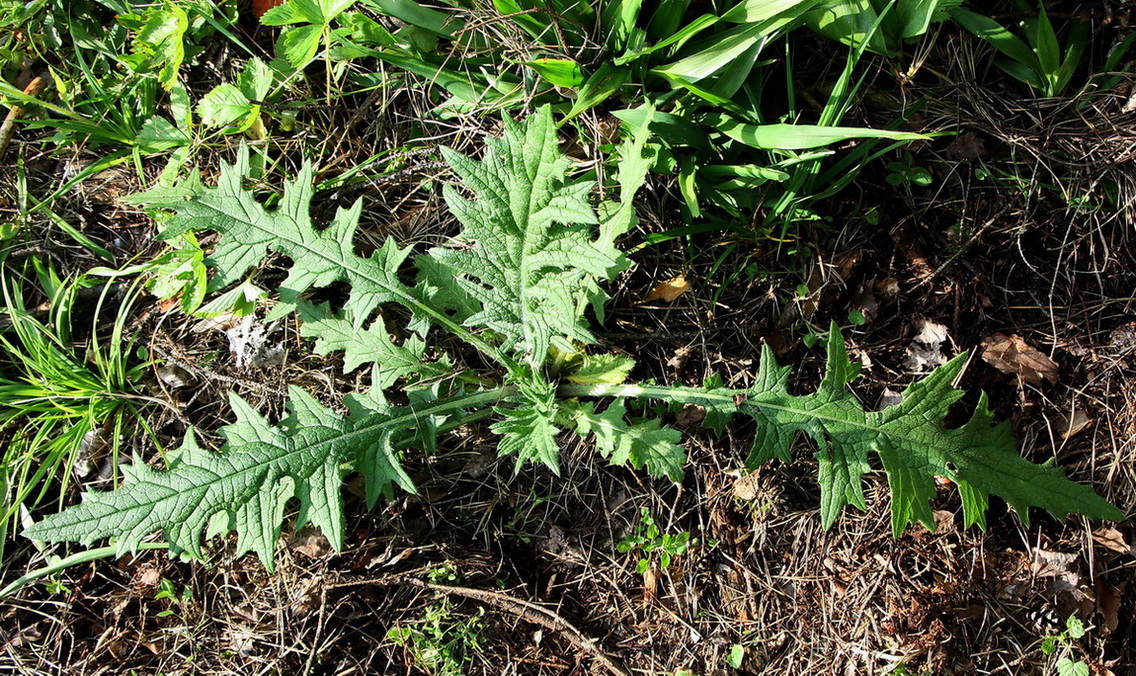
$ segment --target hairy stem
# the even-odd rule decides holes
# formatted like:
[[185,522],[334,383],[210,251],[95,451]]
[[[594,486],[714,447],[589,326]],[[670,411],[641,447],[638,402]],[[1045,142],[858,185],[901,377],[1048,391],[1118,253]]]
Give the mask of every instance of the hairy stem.
[[635,398],[653,398],[673,402],[710,404],[716,407],[727,406],[731,408],[738,408],[734,397],[744,394],[745,390],[731,390],[723,388],[712,390],[691,387],[623,384],[618,385],[602,384],[566,384],[559,386],[557,393],[560,398],[592,397]]

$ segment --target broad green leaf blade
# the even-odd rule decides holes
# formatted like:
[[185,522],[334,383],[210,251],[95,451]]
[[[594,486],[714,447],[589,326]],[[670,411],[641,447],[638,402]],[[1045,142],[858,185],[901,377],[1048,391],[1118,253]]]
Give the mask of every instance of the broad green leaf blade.
[[964,8],[958,7],[950,11],[951,18],[965,29],[994,46],[997,50],[1033,73],[1040,74],[1042,70],[1037,54],[1023,41],[1011,33],[991,18]]
[[822,147],[855,139],[887,139],[905,141],[925,140],[931,137],[925,134],[856,127],[823,126],[782,124],[755,125],[740,122],[725,114],[717,113],[707,117],[706,122],[731,138],[753,147],[761,149],[800,150]]
[[1091,518],[1121,520],[1125,514],[1096,495],[1089,487],[1069,481],[1060,469],[1032,464],[1019,456],[1006,422],[993,427],[985,397],[981,397],[974,414],[962,427],[951,429],[942,424],[950,408],[964,394],[951,385],[965,364],[965,356],[958,356],[906,390],[902,403],[879,412],[865,411],[846,388],[858,370],[849,363],[838,328],[833,324],[828,345],[828,363],[825,378],[816,392],[801,396],[789,395],[785,385],[789,370],[776,366],[771,350],[764,349],[760,374],[738,409],[757,421],[759,429],[747,465],[751,468],[772,457],[789,459],[789,446],[795,432],[806,432],[818,445],[823,525],[830,526],[847,504],[863,507],[862,477],[870,470],[869,453],[877,453],[887,472],[893,500],[892,522],[895,535],[901,534],[908,524],[918,521],[933,529],[934,521],[928,502],[936,493],[935,476],[955,481],[962,495],[965,523],[984,526],[988,495],[998,495],[1007,500],[1028,524],[1030,507],[1039,507],[1061,519],[1074,512]]
[[519,62],[530,68],[550,83],[557,86],[575,89],[579,88],[586,82],[586,76],[577,62],[567,59],[542,58],[528,61]]
[[481,309],[464,319],[465,326],[490,330],[499,336],[503,349],[534,364],[544,363],[549,347],[554,344],[568,352],[576,351],[572,342],[594,342],[581,313],[593,278],[606,278],[616,261],[593,241],[592,226],[598,221],[587,200],[590,184],[565,182],[569,161],[560,153],[549,107],[544,107],[522,124],[506,120],[504,138],[489,140],[485,158],[479,162],[447,149],[444,156],[474,195],[467,197],[451,185],[444,189],[446,202],[463,227],[452,246],[432,249],[428,255],[452,274],[448,281],[443,273],[428,280],[438,299],[474,299]]
[[190,137],[181,130],[177,128],[163,116],[155,115],[144,122],[134,141],[139,150],[144,153],[159,153],[177,147],[188,145],[191,141]]
[[47,541],[73,540],[88,543],[106,537],[116,537],[119,554],[137,549],[145,535],[163,530],[174,551],[184,551],[197,559],[203,558],[202,535],[207,529],[223,533],[235,529],[238,534],[238,552],[255,551],[270,571],[285,502],[293,496],[300,500],[299,524],[310,523],[320,528],[337,550],[343,545],[342,466],[365,448],[386,466],[368,477],[377,491],[389,491],[392,483],[413,491],[409,477],[401,470],[389,447],[390,435],[407,426],[407,419],[378,414],[358,420],[347,419],[325,408],[302,389],[291,388],[290,417],[274,427],[238,397],[230,399],[238,421],[221,430],[227,441],[218,454],[199,447],[191,431],[168,471],[153,470],[140,461],[124,468],[125,481],[117,491],[85,493],[83,502],[26,529],[26,537]]
[[583,438],[594,435],[597,450],[614,465],[630,465],[638,469],[645,467],[652,476],[665,476],[674,481],[681,481],[686,460],[685,452],[680,444],[681,434],[675,429],[662,427],[658,420],[643,420],[630,425],[626,420],[626,410],[622,399],[617,399],[601,413],[597,413],[593,403],[589,402],[578,407],[575,412],[575,431]]
[[600,22],[608,48],[613,52],[625,51],[629,46],[629,38],[636,29],[636,24],[641,12],[642,0],[605,0],[600,15]]
[[203,124],[208,127],[230,127],[227,131],[231,133],[240,133],[251,127],[260,111],[260,106],[251,102],[247,96],[235,85],[224,83],[216,87],[202,97],[197,110]]
[[452,38],[455,31],[461,30],[465,23],[452,13],[443,12],[425,7],[415,0],[362,0],[362,4],[389,16],[395,17],[411,25],[431,32],[443,37]]
[[737,23],[750,23],[764,21],[785,13],[790,13],[795,17],[799,17],[817,4],[817,0],[744,0],[724,14],[721,18],[725,21]]
[[654,72],[672,81],[696,82],[714,75],[754,48],[763,44],[767,33],[762,25],[745,24],[734,28],[697,45],[700,49],[696,53],[664,66],[656,68]]

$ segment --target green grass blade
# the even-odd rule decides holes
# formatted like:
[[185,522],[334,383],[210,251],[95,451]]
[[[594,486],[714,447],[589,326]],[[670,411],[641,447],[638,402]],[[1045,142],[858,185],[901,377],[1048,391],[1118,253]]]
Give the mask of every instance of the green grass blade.
[[856,127],[824,126],[781,124],[758,125],[742,123],[720,113],[707,116],[705,122],[730,137],[752,147],[769,150],[801,150],[819,148],[856,139],[886,139],[907,141],[924,140],[932,138],[925,134]]

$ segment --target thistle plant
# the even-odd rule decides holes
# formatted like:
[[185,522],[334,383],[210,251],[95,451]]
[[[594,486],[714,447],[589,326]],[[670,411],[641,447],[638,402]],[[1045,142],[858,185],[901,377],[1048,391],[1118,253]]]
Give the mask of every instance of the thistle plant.
[[[506,120],[503,138],[490,140],[482,161],[446,149],[443,155],[461,182],[444,188],[445,203],[463,227],[453,241],[418,254],[389,240],[370,256],[358,256],[352,244],[362,204],[341,211],[321,230],[310,221],[312,169],[306,165],[286,187],[278,208],[266,209],[241,185],[250,168],[247,150],[222,169],[216,186],[206,186],[196,177],[136,196],[136,203],[170,212],[162,237],[212,230],[220,239],[209,259],[218,288],[239,281],[271,251],[292,259],[272,318],[296,311],[318,354],[342,351],[345,368],[371,367],[371,389],[345,397],[345,415],[323,405],[301,388],[291,387],[288,416],[274,425],[236,395],[230,398],[236,421],[220,430],[226,442],[217,452],[201,447],[192,429],[166,469],[153,469],[136,458],[118,490],[86,493],[82,502],[27,528],[26,536],[47,541],[114,539],[119,553],[133,551],[154,531],[163,531],[171,550],[202,558],[203,537],[237,532],[236,553],[255,552],[271,570],[287,501],[298,499],[297,526],[317,525],[337,549],[344,545],[343,479],[351,471],[364,476],[369,506],[398,489],[415,491],[401,454],[437,448],[444,431],[473,419],[490,418],[500,455],[514,457],[518,471],[533,461],[559,474],[561,438],[573,434],[593,440],[595,450],[610,462],[680,482],[686,460],[680,433],[649,413],[630,414],[628,399],[705,406],[705,423],[718,429],[736,414],[756,421],[756,438],[743,464],[751,469],[775,457],[789,462],[794,438],[803,431],[817,444],[822,524],[830,527],[846,505],[866,507],[861,484],[873,454],[881,461],[892,491],[892,525],[897,536],[913,521],[935,527],[928,501],[936,494],[935,476],[949,478],[961,492],[965,523],[984,526],[989,494],[1001,495],[1027,522],[1031,506],[1061,517],[1074,512],[1094,518],[1122,519],[1124,515],[1085,486],[1067,480],[1060,469],[1031,464],[1018,455],[1007,423],[994,426],[983,395],[970,419],[958,429],[943,426],[948,410],[964,393],[951,386],[966,362],[961,355],[906,389],[901,403],[877,412],[864,410],[846,387],[858,375],[835,325],[828,336],[826,375],[814,393],[792,396],[787,389],[789,371],[765,348],[752,386],[743,389],[629,383],[633,359],[596,350],[587,310],[602,320],[607,299],[601,284],[632,265],[616,242],[636,224],[632,200],[648,168],[646,121],[620,147],[618,199],[592,204],[593,184],[568,178],[569,160],[560,153],[550,110],[546,106],[522,122]],[[310,290],[345,283],[351,290],[339,311],[307,301]],[[389,318],[406,318],[398,338],[387,332]]]

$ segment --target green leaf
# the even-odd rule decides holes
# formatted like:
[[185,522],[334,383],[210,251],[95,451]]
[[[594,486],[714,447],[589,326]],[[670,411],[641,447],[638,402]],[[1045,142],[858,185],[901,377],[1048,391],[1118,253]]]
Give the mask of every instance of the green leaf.
[[1000,52],[1034,74],[1043,73],[1037,53],[1019,38],[1011,33],[991,18],[960,7],[954,9],[950,12],[951,18],[965,29],[993,46]]
[[1089,676],[1091,672],[1087,663],[1079,661],[1073,661],[1071,658],[1065,657],[1059,660],[1056,666],[1058,676]]
[[597,413],[592,402],[583,403],[574,412],[575,431],[583,438],[594,435],[597,450],[614,465],[629,465],[638,469],[645,467],[652,476],[665,476],[674,481],[681,480],[686,459],[685,451],[679,443],[681,436],[677,430],[662,427],[658,420],[646,420],[628,424],[626,420],[626,409],[622,399],[617,399],[601,413]]
[[809,10],[812,6],[817,4],[817,0],[743,0],[722,16],[722,20],[735,23],[751,23],[764,21],[779,15],[789,13],[795,17],[799,17]]
[[267,298],[267,292],[249,281],[245,281],[220,295],[192,313],[197,317],[217,317],[223,314],[230,314],[240,317],[249,315],[256,311],[257,304]]
[[861,484],[863,475],[870,471],[869,454],[874,452],[883,461],[892,493],[892,530],[898,538],[908,524],[917,521],[934,530],[935,524],[928,501],[936,495],[935,476],[945,477],[957,484],[962,497],[966,526],[975,523],[984,528],[989,495],[996,494],[1008,501],[1028,525],[1030,507],[1041,507],[1059,519],[1075,512],[1093,518],[1121,520],[1125,514],[1099,497],[1088,487],[1067,480],[1060,469],[1033,464],[1018,456],[1007,422],[993,427],[985,396],[980,397],[974,415],[961,428],[949,429],[942,424],[951,406],[964,395],[952,386],[967,360],[962,354],[904,390],[902,403],[877,412],[865,411],[845,387],[859,372],[848,360],[842,337],[835,323],[829,331],[827,372],[817,392],[799,397],[787,393],[788,368],[778,366],[770,348],[764,348],[758,379],[738,409],[757,421],[758,429],[747,465],[751,468],[775,456],[788,461],[791,442],[797,432],[806,432],[818,445],[823,525],[830,527],[845,505],[865,506]]
[[397,18],[409,24],[447,38],[453,37],[454,32],[464,27],[464,22],[452,14],[427,8],[414,0],[362,0],[362,4],[370,7],[384,14]]
[[557,86],[575,89],[579,88],[586,82],[586,76],[577,62],[569,59],[542,58],[529,61],[519,62],[530,68],[550,83]]
[[618,67],[608,63],[603,63],[578,89],[576,99],[571,108],[560,124],[563,124],[595,106],[605,101],[618,92],[623,85],[630,79],[630,73],[628,69]]
[[559,459],[560,448],[557,439],[561,430],[555,425],[554,389],[546,385],[544,392],[536,396],[510,398],[509,402],[515,405],[511,408],[499,407],[494,410],[504,418],[491,426],[491,430],[502,437],[498,448],[500,457],[511,455],[516,456],[515,470],[519,472],[524,463],[531,460],[543,463],[559,476],[560,472]]
[[140,59],[141,69],[149,71],[156,68],[158,80],[163,88],[169,91],[177,82],[177,76],[185,56],[183,37],[189,25],[188,17],[184,9],[173,3],[169,3],[163,7],[154,7],[147,9],[143,16],[143,22],[134,39],[134,56]]
[[291,258],[293,265],[279,289],[280,297],[286,307],[294,304],[306,290],[339,282],[349,283],[353,289],[344,309],[360,327],[376,308],[384,302],[401,301],[414,308],[416,300],[398,278],[398,268],[410,251],[400,248],[391,240],[367,258],[357,256],[352,248],[361,206],[359,201],[347,210],[339,209],[328,228],[316,231],[310,219],[309,211],[312,194],[312,169],[310,164],[303,166],[295,180],[285,182],[284,194],[276,208],[267,210],[241,183],[249,172],[249,150],[242,145],[234,165],[222,165],[217,187],[204,187],[195,174],[171,188],[158,188],[129,198],[134,203],[173,211],[161,234],[166,239],[191,231],[212,230],[220,234],[221,239],[206,262],[219,270],[213,280],[213,288],[220,288],[237,281],[272,249]]
[[583,304],[587,302],[590,278],[605,278],[616,261],[594,243],[589,226],[599,222],[586,197],[592,186],[586,183],[567,183],[564,176],[570,162],[559,151],[550,111],[547,105],[522,124],[506,119],[503,139],[489,139],[486,158],[479,162],[444,148],[444,157],[473,194],[471,199],[449,184],[443,189],[446,203],[463,227],[451,246],[432,249],[428,255],[451,272],[450,278],[443,273],[431,279],[437,299],[465,298],[481,307],[463,321],[466,326],[491,330],[498,335],[503,349],[535,364],[543,363],[552,344],[567,352],[575,352],[572,342],[594,342],[582,315]]
[[283,4],[272,8],[263,14],[260,20],[263,25],[276,26],[294,26],[283,33],[278,43],[278,51],[294,68],[300,68],[314,59],[324,33],[336,17],[354,4],[355,0],[288,0]]
[[287,2],[270,9],[259,19],[263,25],[276,26],[304,23],[319,24],[328,24],[338,15],[352,6],[356,0],[287,0]]
[[393,483],[412,491],[412,481],[399,467],[390,444],[391,435],[406,426],[407,420],[389,415],[373,415],[360,419],[347,419],[321,406],[312,396],[298,388],[291,388],[290,416],[275,427],[237,396],[230,397],[237,421],[221,430],[227,442],[218,454],[200,447],[191,430],[167,471],[153,470],[136,457],[134,465],[124,466],[123,486],[111,492],[87,492],[82,503],[31,526],[23,533],[29,538],[45,541],[75,540],[86,543],[105,537],[116,537],[118,555],[137,550],[147,534],[163,530],[174,552],[184,551],[196,559],[203,558],[202,533],[221,534],[234,530],[238,533],[237,556],[251,550],[271,569],[285,504],[294,496],[299,502],[298,525],[309,523],[319,528],[337,550],[343,546],[342,464],[354,459],[361,448],[374,470],[366,473],[370,490],[389,493]]
[[144,153],[150,154],[163,152],[172,148],[187,145],[191,140],[188,135],[176,127],[163,116],[155,115],[146,120],[135,139],[135,146]]
[[254,57],[247,61],[238,78],[238,85],[241,92],[250,102],[263,102],[268,95],[275,78],[273,71],[265,62],[258,58]]
[[314,349],[317,354],[325,355],[342,350],[344,357],[344,374],[352,371],[362,365],[371,363],[376,365],[375,375],[372,380],[372,387],[383,388],[390,387],[400,378],[414,374],[421,374],[432,377],[443,377],[453,372],[446,365],[428,364],[423,361],[426,345],[419,337],[411,336],[403,345],[396,345],[390,338],[381,316],[366,329],[357,329],[352,321],[341,315],[331,314],[326,305],[316,306],[302,301],[296,308],[303,323],[300,328],[301,335],[310,338],[317,338]]
[[260,106],[252,103],[239,87],[225,82],[211,90],[199,102],[197,111],[202,123],[208,127],[228,127],[227,133],[240,133],[251,127],[260,111]]
[[193,234],[186,234],[180,247],[172,250],[155,260],[149,276],[148,288],[158,299],[166,300],[181,295],[180,305],[183,311],[193,313],[203,302],[207,288],[207,270],[204,264],[204,254]]
[[736,644],[731,647],[726,660],[728,666],[734,669],[741,669],[743,665],[746,651],[744,645]]
[[1079,618],[1074,615],[1070,615],[1066,621],[1066,631],[1069,637],[1073,639],[1081,639],[1086,633],[1086,631],[1083,623]]
[[625,356],[610,354],[600,354],[598,355],[584,355],[580,364],[567,374],[567,380],[574,383],[613,384],[619,384],[625,381],[635,364],[634,360]]
[[757,125],[742,123],[723,113],[716,113],[707,117],[705,122],[730,137],[752,147],[764,149],[799,150],[817,148],[856,139],[873,139],[877,138],[906,141],[925,140],[932,137],[924,134],[867,128],[782,124]]
[[304,25],[288,29],[281,37],[278,43],[279,47],[279,52],[289,64],[296,68],[300,68],[314,59],[319,48],[324,29],[324,25]]

